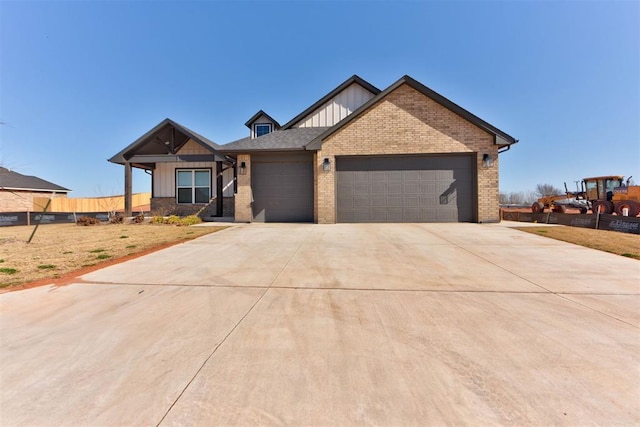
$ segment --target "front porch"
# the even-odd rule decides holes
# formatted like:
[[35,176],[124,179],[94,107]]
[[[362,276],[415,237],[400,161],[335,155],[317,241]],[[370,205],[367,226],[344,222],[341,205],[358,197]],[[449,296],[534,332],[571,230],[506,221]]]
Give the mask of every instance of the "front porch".
[[204,137],[169,119],[165,120],[109,160],[109,162],[124,165],[124,180],[125,216],[131,216],[132,209],[133,168],[142,169],[152,177],[152,185],[151,212],[160,215],[177,215],[181,216],[197,214],[204,219],[234,215],[234,196],[236,188],[236,177],[235,158],[218,154],[218,145]]

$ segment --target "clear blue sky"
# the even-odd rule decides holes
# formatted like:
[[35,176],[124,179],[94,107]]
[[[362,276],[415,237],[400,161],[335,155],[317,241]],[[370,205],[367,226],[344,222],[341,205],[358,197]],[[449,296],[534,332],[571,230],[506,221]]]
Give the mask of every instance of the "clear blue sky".
[[[500,157],[500,190],[505,192],[534,190],[537,183],[550,183],[558,187],[584,177],[603,174],[634,175],[640,183],[640,1],[416,1],[280,2],[164,1],[0,1],[1,60],[0,89],[0,164],[72,189],[72,198],[123,193],[123,168],[105,160],[168,117],[221,144],[248,135],[244,122],[261,108],[283,124],[355,73],[382,90],[406,73],[521,141]],[[134,192],[150,191],[150,180],[143,173],[134,174]]]

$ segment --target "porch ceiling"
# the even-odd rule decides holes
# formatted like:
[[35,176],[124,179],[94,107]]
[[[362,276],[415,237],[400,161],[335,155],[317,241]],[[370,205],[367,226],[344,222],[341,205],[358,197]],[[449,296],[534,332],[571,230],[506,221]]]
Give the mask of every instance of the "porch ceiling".
[[191,139],[211,152],[216,161],[224,161],[227,159],[217,153],[218,145],[212,141],[169,119],[165,119],[155,127],[114,156],[108,160],[113,163],[122,164],[129,162],[134,162],[133,167],[141,167],[147,169],[152,169],[155,164],[145,161],[141,162],[142,158],[146,157],[150,160],[155,157],[154,162],[159,161],[158,158],[164,156],[171,158],[175,158],[180,149]]

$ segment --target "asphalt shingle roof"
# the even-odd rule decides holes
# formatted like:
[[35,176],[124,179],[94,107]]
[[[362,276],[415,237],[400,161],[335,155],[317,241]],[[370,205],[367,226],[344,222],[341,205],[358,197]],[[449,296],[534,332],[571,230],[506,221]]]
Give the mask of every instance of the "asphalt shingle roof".
[[303,150],[306,145],[328,129],[328,127],[316,127],[314,128],[293,128],[285,130],[278,130],[254,139],[248,137],[220,146],[219,151],[225,153],[257,151]]
[[71,190],[34,176],[23,175],[0,166],[0,189],[17,190],[38,190],[52,192],[52,191],[61,192],[69,192]]

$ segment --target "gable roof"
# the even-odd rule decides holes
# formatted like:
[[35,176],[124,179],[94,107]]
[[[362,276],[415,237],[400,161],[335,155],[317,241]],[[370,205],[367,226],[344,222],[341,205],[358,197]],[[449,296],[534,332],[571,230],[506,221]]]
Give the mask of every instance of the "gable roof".
[[486,131],[494,136],[494,144],[502,146],[509,146],[518,142],[518,140],[485,121],[419,82],[407,75],[405,75],[383,91],[379,93],[361,106],[357,110],[323,133],[304,147],[308,150],[320,150],[322,141],[358,117],[370,108],[381,101],[388,95],[404,84],[406,84],[446,108],[468,121]]
[[332,98],[353,84],[357,84],[373,94],[376,95],[380,93],[380,89],[377,88],[356,75],[354,75],[348,79],[312,105],[306,109],[284,125],[281,129],[288,129],[299,122],[308,115],[323,105]]
[[[128,159],[135,154],[155,154],[159,155],[170,154],[175,154],[190,139],[202,146],[213,153],[219,146],[212,141],[176,122],[167,117],[156,126],[125,148],[109,159],[109,162],[120,164],[125,164]],[[167,145],[166,142],[170,142],[173,146]]]
[[262,110],[260,110],[250,118],[244,125],[250,128],[251,126],[259,117],[264,116],[269,120],[274,123],[276,129],[278,129],[281,127],[279,123],[269,115]]
[[7,190],[23,190],[40,191],[66,193],[71,191],[71,190],[34,176],[23,175],[0,166],[0,189]]
[[306,145],[328,129],[327,127],[315,127],[311,128],[294,128],[283,130],[277,130],[256,138],[246,137],[221,146],[218,151],[222,153],[254,152],[263,151],[281,151],[304,150]]

